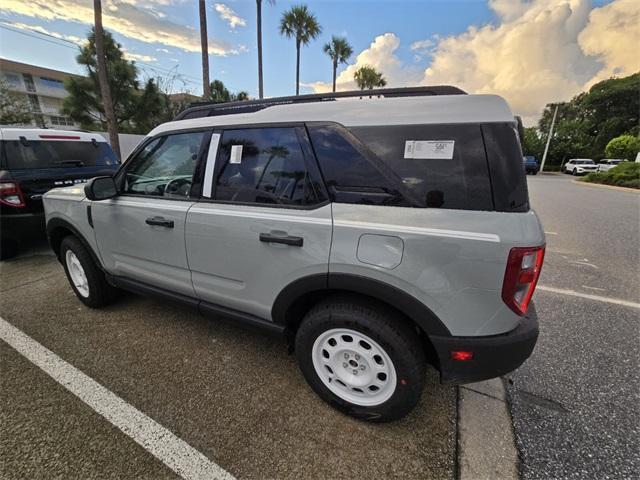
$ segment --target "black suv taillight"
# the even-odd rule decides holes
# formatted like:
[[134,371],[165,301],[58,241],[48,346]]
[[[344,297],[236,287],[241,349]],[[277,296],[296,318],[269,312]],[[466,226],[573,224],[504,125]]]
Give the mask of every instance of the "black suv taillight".
[[18,183],[11,181],[2,181],[0,184],[0,203],[4,204],[9,206],[18,208],[25,207],[25,203],[23,194]]
[[543,262],[545,250],[545,245],[537,247],[515,247],[510,250],[506,268],[502,291],[502,299],[514,312],[521,316],[526,313],[538,280]]

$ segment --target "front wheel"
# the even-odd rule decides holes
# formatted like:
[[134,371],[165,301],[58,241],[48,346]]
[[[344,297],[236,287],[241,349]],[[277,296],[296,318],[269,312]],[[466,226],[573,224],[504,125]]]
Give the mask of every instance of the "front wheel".
[[377,302],[345,297],[337,297],[323,302],[312,309],[305,317],[296,335],[295,347],[297,360],[305,378],[318,395],[335,408],[356,418],[377,422],[384,422],[399,419],[409,413],[418,402],[425,382],[426,363],[424,353],[417,332],[407,325],[406,319],[396,312]]
[[572,173],[573,176],[578,176],[578,174],[577,169],[574,169]]
[[84,246],[76,237],[68,236],[63,239],[60,248],[60,257],[70,284],[76,295],[84,304],[92,308],[98,308],[106,305],[112,302],[117,295],[117,290],[107,282],[104,274],[96,264],[88,250]]

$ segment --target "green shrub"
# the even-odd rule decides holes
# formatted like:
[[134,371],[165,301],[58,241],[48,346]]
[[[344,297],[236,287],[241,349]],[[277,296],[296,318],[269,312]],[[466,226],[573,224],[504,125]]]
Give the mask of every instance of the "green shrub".
[[608,158],[615,158],[624,159],[630,161],[634,160],[640,148],[640,138],[630,135],[622,135],[611,140],[606,146],[605,153]]
[[640,163],[630,162],[624,162],[606,172],[591,173],[585,176],[582,180],[586,182],[604,184],[624,187],[640,189]]

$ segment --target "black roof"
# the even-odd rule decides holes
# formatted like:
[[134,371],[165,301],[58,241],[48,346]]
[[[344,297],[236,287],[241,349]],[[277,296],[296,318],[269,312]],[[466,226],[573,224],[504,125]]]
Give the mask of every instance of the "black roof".
[[329,93],[313,94],[242,101],[220,103],[210,102],[199,102],[191,104],[188,108],[177,115],[174,120],[180,120],[213,116],[255,112],[273,106],[300,103],[306,103],[332,101],[339,98],[366,97],[378,96],[387,97],[429,96],[440,95],[463,95],[467,93],[455,86],[421,86],[419,87],[388,88]]

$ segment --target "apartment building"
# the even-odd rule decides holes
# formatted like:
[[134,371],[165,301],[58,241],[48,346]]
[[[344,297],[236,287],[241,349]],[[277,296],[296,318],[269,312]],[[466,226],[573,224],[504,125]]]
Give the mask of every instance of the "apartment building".
[[31,107],[35,119],[30,126],[54,128],[61,128],[69,130],[75,130],[81,127],[61,112],[63,99],[68,95],[63,83],[66,78],[77,75],[69,73],[8,60],[0,58],[0,76],[11,91],[25,97]]

